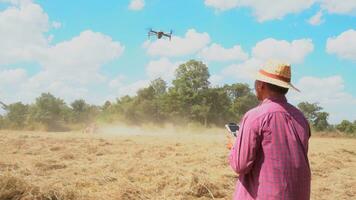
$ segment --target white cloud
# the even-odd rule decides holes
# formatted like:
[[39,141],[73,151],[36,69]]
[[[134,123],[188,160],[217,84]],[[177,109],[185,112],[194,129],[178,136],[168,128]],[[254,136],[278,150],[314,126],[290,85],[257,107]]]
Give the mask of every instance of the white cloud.
[[293,13],[298,13],[312,6],[315,0],[275,0],[272,2],[269,0],[205,0],[205,5],[215,8],[221,11],[241,7],[248,7],[252,9],[255,16],[259,22],[276,19],[282,19],[285,15]]
[[12,64],[12,65],[24,62],[32,62],[40,65],[40,71],[30,77],[24,69],[8,70],[4,70],[0,71],[0,90],[2,98],[8,102],[18,101],[31,102],[39,95],[43,92],[50,92],[68,101],[72,100],[79,97],[96,101],[95,95],[89,93],[88,87],[106,84],[106,77],[100,74],[100,70],[103,65],[108,62],[119,57],[124,52],[124,46],[119,43],[114,41],[108,36],[88,30],[69,40],[53,45],[49,44],[49,39],[46,35],[47,31],[54,26],[60,26],[54,22],[50,22],[48,16],[39,5],[25,0],[8,0],[12,5],[0,12],[0,69],[7,65]]
[[[289,14],[302,12],[302,11],[307,9],[316,4],[319,4],[321,8],[329,13],[341,14],[352,15],[356,15],[356,0],[287,0],[275,0],[272,2],[269,0],[204,0],[205,6],[212,7],[219,11],[223,11],[243,7],[247,7],[252,9],[254,15],[260,23],[261,22],[277,19],[281,19],[285,16]],[[317,15],[313,22],[317,21],[318,16]]]
[[31,4],[34,2],[31,0],[0,0],[0,4],[1,2],[8,3],[15,5],[24,5]]
[[210,46],[203,49],[201,51],[199,54],[200,57],[208,61],[225,61],[242,60],[246,60],[248,57],[248,53],[244,52],[240,45],[236,45],[229,49],[227,49],[218,44],[214,43],[210,45]]
[[273,3],[269,0],[243,0],[242,3],[243,6],[251,7],[253,9],[254,13],[254,14],[259,22],[276,19],[281,19],[288,14],[297,13],[301,12],[302,11],[311,7],[314,1],[315,0],[287,0],[289,1],[283,0],[274,0]]
[[306,56],[312,52],[314,47],[313,42],[309,39],[305,39],[295,40],[290,42],[283,40],[277,40],[272,38],[268,38],[259,42],[253,47],[252,52],[252,56],[248,59],[241,63],[238,63],[227,66],[226,68],[222,70],[220,75],[224,77],[231,77],[235,78],[238,82],[246,82],[252,84],[255,78],[255,75],[265,62],[271,59],[275,59],[284,61],[293,64],[298,64],[303,62]]
[[56,29],[57,29],[61,28],[62,24],[60,22],[54,21],[52,23],[52,27]]
[[132,96],[136,94],[138,90],[149,86],[150,82],[150,80],[138,80],[131,83],[127,83],[122,80],[122,77],[119,76],[111,81],[110,83],[112,83],[111,85],[114,92],[114,96],[119,97],[121,97],[127,95]]
[[153,42],[149,40],[144,43],[142,47],[146,48],[148,54],[152,56],[168,56],[166,57],[182,56],[196,53],[210,43],[210,37],[208,33],[199,33],[194,29],[190,29],[186,32],[185,37],[173,36],[172,37],[171,41],[164,39],[160,39],[153,41]]
[[335,37],[329,38],[328,38],[326,46],[326,51],[331,54],[335,54],[341,58],[356,61],[356,30],[352,29],[346,31]]
[[27,73],[24,69],[20,68],[16,68],[18,69],[12,69],[4,70],[0,71],[0,91],[1,101],[5,102],[5,103],[22,101],[23,96],[18,96],[20,91],[22,91],[21,89],[24,85],[28,79],[28,77]]
[[252,51],[253,57],[257,58],[261,60],[265,61],[269,59],[275,59],[282,60],[286,61],[290,63],[299,63],[303,62],[306,56],[313,51],[314,47],[311,39],[306,39],[294,40],[290,42],[283,40],[278,40],[271,38],[269,38],[258,42]]
[[321,7],[326,10],[330,13],[342,14],[355,15],[356,15],[356,1],[354,0],[322,0],[321,3]]
[[206,6],[212,7],[214,8],[222,11],[227,10],[238,7],[240,2],[239,0],[205,0],[204,2]]
[[6,86],[18,84],[22,81],[26,79],[27,79],[27,74],[25,70],[21,68],[17,68],[19,69],[12,69],[0,71],[0,86]]
[[300,79],[296,85],[301,91],[301,93],[290,93],[290,100],[296,104],[300,102],[305,101],[312,103],[316,102],[321,104],[319,105],[324,108],[325,111],[330,113],[330,122],[334,123],[338,123],[344,119],[352,120],[352,121],[356,119],[356,112],[350,112],[350,109],[356,107],[356,97],[353,96],[345,91],[344,86],[344,81],[341,76],[333,76],[329,77],[322,78],[318,77],[304,77]]
[[0,64],[10,64],[18,62],[29,61],[35,60],[39,53],[40,52],[47,47],[47,37],[43,34],[48,31],[49,25],[49,20],[47,15],[39,5],[31,3],[25,3],[20,6],[11,6],[0,12]]
[[216,86],[217,86],[221,85],[224,77],[221,75],[216,74],[212,74],[209,78],[209,81],[213,87]]
[[161,78],[168,82],[169,82],[174,79],[175,71],[182,62],[172,62],[167,58],[159,58],[161,59],[151,61],[147,64],[146,68],[146,72],[148,76],[150,79],[151,80],[158,78]]
[[130,4],[129,5],[129,9],[132,10],[139,11],[137,10],[142,10],[144,8],[145,4],[144,0],[131,0]]
[[308,23],[315,26],[315,25],[319,25],[323,22],[322,17],[322,11],[320,11],[318,12],[308,20]]
[[38,61],[42,67],[41,71],[28,79],[26,84],[21,90],[28,91],[21,95],[23,96],[32,99],[43,92],[50,92],[55,95],[63,98],[67,101],[72,101],[78,98],[92,99],[93,95],[89,93],[88,87],[106,84],[106,77],[100,74],[100,68],[106,63],[119,57],[125,49],[120,43],[114,41],[109,37],[100,33],[96,33],[91,31],[83,31],[79,36],[75,37],[70,40],[59,43],[47,49],[47,51],[43,53]]
[[55,46],[49,48],[40,58],[40,63],[44,69],[55,76],[55,78],[62,78],[66,81],[75,81],[80,83],[84,83],[96,81],[98,77],[98,71],[102,65],[120,56],[124,52],[124,47],[118,42],[114,42],[110,37],[103,34],[94,32],[88,30],[83,32],[78,36],[73,38],[69,41],[65,41],[55,45]]
[[252,83],[254,80],[255,75],[260,67],[265,63],[259,59],[255,58],[251,58],[240,64],[234,64],[230,65],[224,69],[223,69],[221,74],[225,77],[231,77],[235,78],[238,82],[245,82]]
[[124,83],[123,83],[126,79],[127,78],[123,75],[122,74],[118,75],[115,79],[110,80],[109,85],[110,88],[118,88],[124,85]]

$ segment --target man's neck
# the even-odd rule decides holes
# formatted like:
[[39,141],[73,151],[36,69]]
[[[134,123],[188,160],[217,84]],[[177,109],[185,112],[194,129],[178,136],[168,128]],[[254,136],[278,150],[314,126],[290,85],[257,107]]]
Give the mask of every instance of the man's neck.
[[281,99],[285,98],[285,95],[281,94],[273,93],[267,93],[269,94],[265,94],[263,100],[262,101],[266,99]]

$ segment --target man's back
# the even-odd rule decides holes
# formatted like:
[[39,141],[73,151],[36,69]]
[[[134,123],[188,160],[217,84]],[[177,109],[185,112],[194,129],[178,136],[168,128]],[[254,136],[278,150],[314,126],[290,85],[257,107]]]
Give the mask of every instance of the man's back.
[[287,103],[286,98],[281,99],[266,99],[257,107],[248,112],[244,117],[242,121],[240,132],[235,145],[231,152],[230,159],[230,164],[235,171],[240,174],[238,184],[235,193],[235,199],[294,199],[298,200],[309,199],[310,195],[310,170],[307,156],[308,146],[308,142],[310,135],[309,126],[307,121],[301,112],[293,106]]

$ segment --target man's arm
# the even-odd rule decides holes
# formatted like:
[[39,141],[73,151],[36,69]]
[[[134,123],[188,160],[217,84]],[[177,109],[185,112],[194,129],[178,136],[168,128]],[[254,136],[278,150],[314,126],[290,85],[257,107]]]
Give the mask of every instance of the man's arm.
[[259,134],[258,129],[259,131],[258,125],[256,120],[251,120],[247,114],[243,118],[238,136],[233,147],[230,152],[229,161],[230,165],[235,172],[239,174],[245,174],[249,172],[254,162],[256,157],[256,153],[260,144],[258,136]]

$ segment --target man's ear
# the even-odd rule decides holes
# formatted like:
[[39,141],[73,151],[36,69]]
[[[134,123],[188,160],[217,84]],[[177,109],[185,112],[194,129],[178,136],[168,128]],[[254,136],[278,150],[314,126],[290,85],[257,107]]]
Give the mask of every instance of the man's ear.
[[263,86],[263,82],[260,81],[256,81],[256,82],[255,86],[258,91],[261,91]]
[[265,82],[260,81],[259,86],[261,91],[264,91],[266,89],[267,85]]

